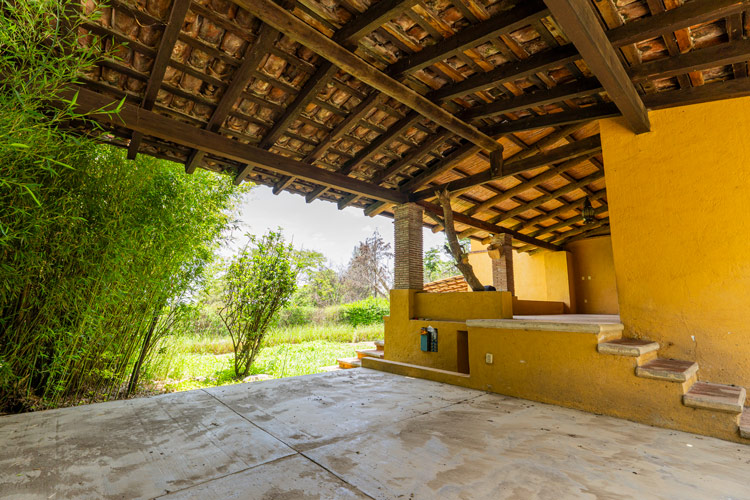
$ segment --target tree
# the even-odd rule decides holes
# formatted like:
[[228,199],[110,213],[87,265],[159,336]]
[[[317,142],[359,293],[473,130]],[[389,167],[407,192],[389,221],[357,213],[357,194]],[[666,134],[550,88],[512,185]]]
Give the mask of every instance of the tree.
[[468,252],[461,245],[456,234],[453,222],[453,211],[450,202],[450,196],[447,190],[435,192],[438,200],[443,209],[444,220],[433,214],[429,214],[433,219],[444,227],[446,236],[448,243],[447,247],[454,260],[456,266],[464,277],[472,291],[483,291],[484,287],[476,276],[468,259]]
[[444,260],[443,255],[451,256],[444,247],[435,246],[426,251],[423,259],[424,271],[424,276],[425,282],[430,282],[453,276],[459,272],[452,261]]
[[393,256],[390,243],[385,242],[377,230],[371,236],[356,246],[351,259],[343,275],[344,290],[344,299],[348,301],[360,300],[367,297],[388,296],[392,281],[391,265]]
[[296,289],[300,265],[298,255],[290,244],[286,244],[280,232],[271,231],[262,237],[250,236],[246,245],[230,262],[225,275],[225,285],[223,293],[223,306],[219,314],[231,336],[235,355],[234,360],[235,375],[239,378],[246,377],[261,346],[263,338],[271,322],[280,309],[288,303]]

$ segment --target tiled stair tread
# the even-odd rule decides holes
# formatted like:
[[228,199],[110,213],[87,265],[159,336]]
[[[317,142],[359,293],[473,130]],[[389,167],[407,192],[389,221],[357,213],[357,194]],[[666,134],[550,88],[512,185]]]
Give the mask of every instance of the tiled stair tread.
[[597,349],[599,353],[630,356],[640,356],[647,353],[655,351],[659,349],[659,344],[655,342],[646,340],[629,338],[622,338],[598,344]]
[[344,358],[336,360],[341,368],[352,368],[361,366],[361,360],[357,357],[353,357],[349,358]]
[[686,381],[696,373],[698,369],[697,363],[689,361],[658,358],[636,368],[636,375],[643,377],[681,382]]
[[733,386],[704,382],[696,382],[683,397],[683,403],[687,406],[699,408],[705,408],[736,413],[741,413],[746,397],[746,390],[742,387]]
[[750,439],[750,407],[745,407],[743,412],[740,418],[739,429],[740,434],[742,438]]
[[383,351],[375,349],[367,349],[365,350],[358,350],[356,351],[357,355],[358,358],[369,357],[383,358],[385,356],[384,355]]
[[375,340],[374,343],[376,347],[377,350],[382,351],[384,350],[384,341],[382,340]]

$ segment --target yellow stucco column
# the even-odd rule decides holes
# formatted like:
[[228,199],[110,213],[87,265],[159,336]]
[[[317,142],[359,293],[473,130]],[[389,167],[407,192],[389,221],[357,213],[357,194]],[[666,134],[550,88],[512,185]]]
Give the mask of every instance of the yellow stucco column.
[[621,317],[629,335],[658,341],[661,345],[660,356],[698,361],[702,380],[750,387],[750,185],[750,97],[650,112],[652,132],[636,136],[615,119],[600,121],[612,235],[612,242]]

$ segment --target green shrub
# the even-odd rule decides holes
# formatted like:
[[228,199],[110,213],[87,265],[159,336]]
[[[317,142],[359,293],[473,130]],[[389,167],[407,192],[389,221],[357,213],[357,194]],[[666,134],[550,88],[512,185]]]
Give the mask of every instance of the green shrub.
[[316,307],[307,306],[291,305],[279,312],[278,325],[279,327],[283,327],[305,325],[315,322],[315,315],[317,311]]
[[383,322],[383,316],[389,315],[389,301],[384,298],[375,298],[371,297],[366,299],[351,303],[342,306],[342,315],[345,321],[353,326],[362,325],[366,325]]

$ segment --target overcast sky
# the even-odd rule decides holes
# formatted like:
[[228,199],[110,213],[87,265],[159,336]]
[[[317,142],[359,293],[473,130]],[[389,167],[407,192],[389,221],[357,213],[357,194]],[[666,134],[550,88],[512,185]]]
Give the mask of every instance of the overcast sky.
[[[393,244],[393,220],[384,216],[369,217],[365,215],[362,209],[349,207],[339,211],[335,203],[319,200],[307,204],[303,196],[283,192],[278,195],[273,195],[270,187],[263,186],[254,187],[243,201],[240,208],[240,218],[246,229],[239,232],[239,237],[245,232],[261,234],[272,228],[281,227],[286,238],[293,241],[295,247],[318,251],[324,254],[335,267],[344,265],[349,261],[354,247],[377,230],[386,241]],[[443,233],[434,234],[429,229],[424,230],[424,249],[443,244]]]

